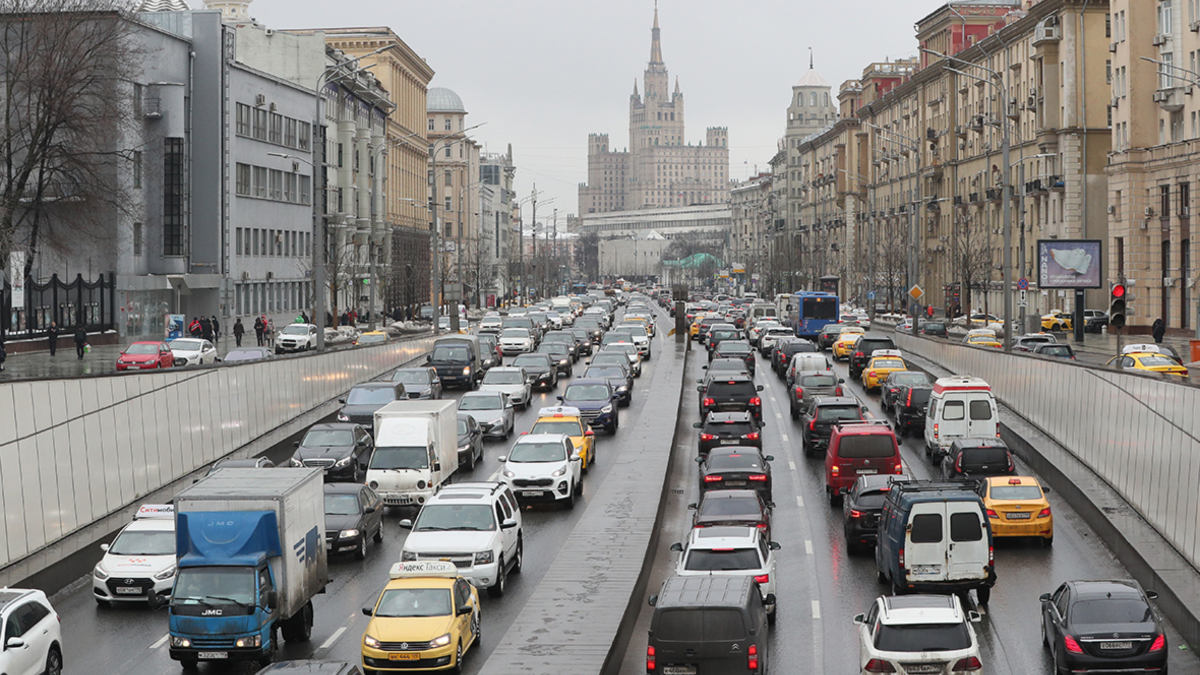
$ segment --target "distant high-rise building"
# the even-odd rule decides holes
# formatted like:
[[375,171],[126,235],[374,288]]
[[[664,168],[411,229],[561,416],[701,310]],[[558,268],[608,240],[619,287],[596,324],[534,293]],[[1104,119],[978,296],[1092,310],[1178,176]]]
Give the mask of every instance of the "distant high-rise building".
[[729,196],[728,173],[728,130],[723,127],[708,127],[704,144],[686,144],[684,121],[684,96],[676,79],[673,93],[669,91],[670,79],[662,56],[657,8],[654,19],[650,60],[644,75],[644,99],[639,93],[636,79],[630,99],[629,150],[615,151],[610,149],[608,134],[590,134],[588,146],[588,182],[579,186],[579,207],[582,214],[703,204],[727,203]]

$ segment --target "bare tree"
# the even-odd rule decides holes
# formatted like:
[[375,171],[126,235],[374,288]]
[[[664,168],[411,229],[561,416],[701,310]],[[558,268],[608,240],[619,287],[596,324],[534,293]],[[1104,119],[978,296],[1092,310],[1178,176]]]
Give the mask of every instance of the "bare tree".
[[134,25],[128,20],[132,9],[129,0],[0,0],[0,116],[0,152],[4,168],[0,178],[0,260],[12,251],[27,251],[26,274],[33,268],[36,254],[43,250],[67,251],[83,242],[111,239],[116,216],[133,216],[137,210],[121,179],[133,150],[119,146],[133,121],[132,88],[127,85],[145,55],[134,39]]
[[906,310],[907,303],[903,301],[908,257],[908,228],[906,223],[886,222],[880,224],[878,235],[878,247],[875,253],[876,271],[876,287],[886,289],[889,307],[892,311]]
[[[342,312],[357,305],[358,286],[355,282],[360,279],[364,265],[360,260],[360,246],[347,242],[344,246],[336,243],[337,237],[332,231],[325,236],[331,245],[325,259],[326,290],[331,298],[328,308],[333,320],[331,326],[340,325],[340,316]],[[311,257],[303,256],[296,260],[296,267],[308,277],[312,277],[313,264]],[[322,325],[322,317],[312,317],[314,324]],[[305,304],[311,306],[313,300],[309,297]]]
[[493,244],[488,240],[480,237],[476,237],[465,241],[462,245],[464,249],[462,257],[462,274],[464,283],[474,289],[476,307],[483,307],[482,296],[483,287],[491,285],[493,277],[491,264],[492,258],[489,252],[489,247]]
[[961,209],[956,215],[953,232],[952,255],[951,259],[954,276],[961,283],[962,293],[963,312],[968,318],[971,314],[971,290],[978,290],[990,286],[993,256],[991,237],[985,225],[976,222],[969,212]]
[[582,272],[584,278],[590,280],[599,280],[599,236],[593,232],[583,235],[575,247],[575,264]]

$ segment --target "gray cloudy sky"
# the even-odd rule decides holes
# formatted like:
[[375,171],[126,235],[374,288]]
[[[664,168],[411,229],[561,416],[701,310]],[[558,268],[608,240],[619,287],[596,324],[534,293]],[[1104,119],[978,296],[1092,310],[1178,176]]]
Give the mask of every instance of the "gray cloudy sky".
[[[468,0],[457,2],[358,0],[254,0],[250,12],[261,23],[277,29],[388,25],[437,71],[432,85],[456,90],[468,110],[468,123],[488,123],[473,133],[491,152],[501,152],[509,142],[513,145],[518,195],[527,196],[535,182],[562,216],[577,212],[577,184],[586,180],[587,134],[609,132],[612,146],[620,149],[628,143],[628,100],[635,79],[640,83],[649,55],[654,0]],[[664,58],[672,78],[678,76],[687,104],[688,142],[701,143],[707,126],[729,127],[731,178],[744,179],[756,166],[764,171],[783,131],[791,85],[808,70],[808,46],[814,48],[817,71],[836,88],[842,82],[859,76],[863,67],[872,61],[910,56],[917,52],[912,24],[944,3],[938,0],[661,0],[659,8]]]

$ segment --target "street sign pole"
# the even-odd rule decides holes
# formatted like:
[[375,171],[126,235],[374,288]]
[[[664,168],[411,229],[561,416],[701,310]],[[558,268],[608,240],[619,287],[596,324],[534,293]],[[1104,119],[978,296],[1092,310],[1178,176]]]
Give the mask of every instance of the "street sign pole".
[[1076,288],[1074,292],[1075,303],[1074,310],[1073,326],[1074,332],[1074,339],[1077,344],[1082,344],[1084,341],[1084,316],[1085,290]]

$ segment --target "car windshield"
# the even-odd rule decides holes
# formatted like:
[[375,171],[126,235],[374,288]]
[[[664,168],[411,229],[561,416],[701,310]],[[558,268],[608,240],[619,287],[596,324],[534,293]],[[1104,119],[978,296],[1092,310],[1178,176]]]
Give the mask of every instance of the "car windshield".
[[393,376],[392,381],[402,383],[406,385],[427,385],[431,382],[427,371],[413,371],[397,370]]
[[990,490],[990,495],[993,500],[1041,500],[1043,496],[1042,490],[1038,486],[1030,485],[993,485]]
[[907,372],[895,373],[890,375],[888,380],[890,385],[896,386],[905,385],[916,385],[925,384],[929,381],[925,373],[906,371]]
[[427,469],[429,465],[429,450],[424,447],[377,447],[370,461],[369,469],[377,470]]
[[758,570],[761,566],[757,550],[753,548],[717,550],[692,549],[688,551],[684,567],[687,571],[719,571]]
[[934,331],[945,331],[945,324],[940,322],[927,322],[923,325],[925,330]]
[[1039,349],[1038,353],[1043,355],[1056,356],[1070,356],[1072,355],[1070,346],[1065,345],[1049,345]]
[[722,343],[718,349],[719,353],[723,356],[734,354],[747,354],[751,353],[752,349],[749,344],[739,342],[729,343],[730,344]]
[[449,616],[452,612],[451,590],[447,589],[423,589],[403,588],[385,590],[382,595],[374,612],[374,617],[395,618],[434,617]]
[[507,385],[518,385],[524,382],[521,372],[517,371],[505,371],[489,370],[485,375],[482,383],[486,385],[492,384]]
[[462,397],[459,402],[459,410],[469,411],[480,410],[495,410],[503,408],[503,401],[502,397],[493,395],[468,395]]
[[131,344],[123,353],[131,355],[151,355],[159,353],[159,347],[157,343],[147,343],[143,344]]
[[564,461],[566,457],[564,446],[558,442],[529,442],[515,444],[508,458],[508,462],[525,463],[548,462]]
[[905,367],[903,361],[899,359],[883,358],[885,359],[874,359],[868,368],[891,369],[901,369]]
[[606,346],[604,351],[615,352],[621,352],[628,354],[636,353],[637,347],[631,343],[614,343]]
[[185,339],[178,339],[170,342],[169,345],[172,350],[177,351],[200,351],[203,344],[201,340]]
[[572,385],[567,388],[564,397],[565,400],[576,401],[607,401],[611,398],[609,390],[605,385],[589,385],[581,384],[579,385]]
[[353,493],[335,493],[331,494],[325,494],[325,515],[356,515],[360,513],[358,495]]
[[716,455],[711,458],[709,462],[709,469],[717,471],[732,470],[756,470],[761,471],[763,467],[757,455],[739,453],[735,454],[721,455]]
[[887,496],[887,492],[883,491],[867,491],[859,494],[855,502],[856,508],[861,509],[882,509],[885,500]]
[[194,605],[228,604],[231,599],[234,604],[251,605],[255,604],[255,593],[256,571],[251,567],[198,567],[180,569],[171,598],[172,606]]
[[565,434],[571,436],[578,436],[582,435],[582,430],[578,421],[540,421],[535,424],[530,433],[533,434]]
[[1128,624],[1147,623],[1153,621],[1153,615],[1149,605],[1139,598],[1107,598],[1083,599],[1075,604],[1069,609],[1072,625]]
[[982,448],[967,448],[962,451],[960,459],[960,464],[977,466],[982,465],[1007,465],[1009,458],[1007,450],[1001,447],[984,447]]
[[800,387],[831,387],[837,385],[837,378],[832,375],[812,375],[800,377]]
[[347,396],[346,401],[346,405],[373,405],[377,404],[381,405],[389,403],[395,400],[395,390],[390,387],[378,387],[364,388],[356,387],[351,390]]
[[110,546],[108,553],[114,555],[130,556],[171,555],[176,554],[175,539],[175,532],[171,530],[124,530]]
[[307,432],[301,443],[302,447],[326,447],[337,446],[341,447],[353,445],[353,433],[348,430],[322,430],[314,429]]
[[414,525],[414,531],[441,531],[454,530],[477,531],[492,531],[496,529],[493,508],[487,504],[431,504],[423,507]]
[[584,378],[620,378],[624,379],[626,377],[625,373],[621,368],[614,366],[592,366],[587,369],[584,374]]
[[289,335],[307,335],[309,332],[308,326],[301,324],[294,324],[286,326],[282,331],[282,334]]
[[881,624],[875,636],[875,646],[879,651],[892,652],[932,652],[962,650],[971,648],[971,639],[965,624],[921,624],[891,625]]
[[816,421],[831,422],[845,420],[856,420],[861,419],[861,411],[857,406],[851,405],[838,405],[836,406],[820,406],[817,411]]
[[468,362],[470,358],[470,349],[464,345],[443,345],[435,347],[432,353],[432,361]]
[[528,331],[524,328],[507,328],[501,334],[501,338],[520,339],[528,339],[529,335]]

